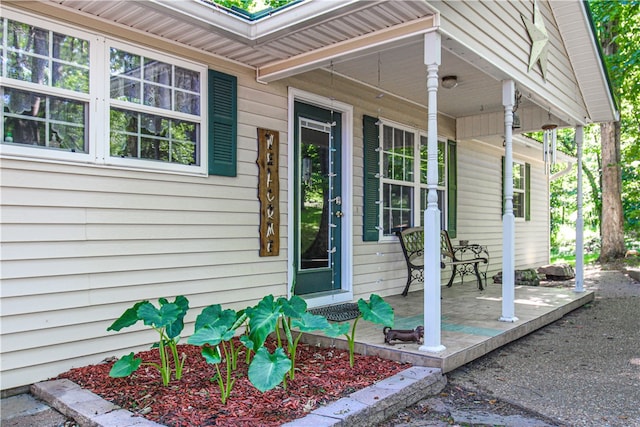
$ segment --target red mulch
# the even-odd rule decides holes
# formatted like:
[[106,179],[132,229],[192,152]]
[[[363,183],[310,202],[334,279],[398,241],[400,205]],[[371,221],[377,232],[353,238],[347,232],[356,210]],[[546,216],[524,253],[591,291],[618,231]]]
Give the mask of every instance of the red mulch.
[[[371,356],[356,355],[354,368],[349,367],[349,355],[347,351],[330,348],[313,347],[300,343],[297,351],[295,380],[287,380],[286,390],[282,383],[274,389],[264,393],[257,390],[248,380],[244,349],[240,353],[235,385],[225,406],[221,404],[218,382],[209,380],[216,374],[215,366],[207,364],[200,354],[200,347],[188,345],[179,345],[179,352],[188,355],[181,381],[173,380],[168,387],[163,387],[158,370],[148,366],[143,366],[128,378],[112,378],[107,375],[114,362],[110,362],[73,369],[58,376],[70,380],[125,409],[167,426],[276,426],[304,416],[311,411],[406,369],[407,365]],[[158,360],[157,349],[138,353],[145,362]],[[223,362],[220,366],[223,376],[225,366]]]

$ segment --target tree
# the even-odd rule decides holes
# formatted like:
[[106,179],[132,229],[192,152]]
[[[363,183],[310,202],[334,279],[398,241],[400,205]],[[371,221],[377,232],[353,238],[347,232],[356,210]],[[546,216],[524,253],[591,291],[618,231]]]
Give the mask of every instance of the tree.
[[[637,86],[637,78],[640,77],[637,66],[640,62],[640,37],[638,37],[640,1],[595,1],[591,0],[589,5],[594,17],[594,21],[614,90],[621,105],[623,114],[627,113],[626,106],[632,105],[631,110],[637,110],[636,106],[640,90]],[[601,154],[602,158],[601,183],[602,204],[601,221],[601,248],[600,261],[605,262],[621,257],[625,254],[624,231],[624,221],[622,197],[623,193],[622,169],[623,163],[621,143],[621,121],[601,124]]]

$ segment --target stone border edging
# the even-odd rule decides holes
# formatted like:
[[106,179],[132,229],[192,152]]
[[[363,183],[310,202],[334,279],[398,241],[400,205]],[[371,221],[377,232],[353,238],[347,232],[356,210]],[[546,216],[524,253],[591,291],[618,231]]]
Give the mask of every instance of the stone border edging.
[[[440,369],[414,366],[395,375],[356,392],[347,397],[319,408],[302,418],[283,424],[284,427],[298,427],[363,426],[376,425],[397,412],[430,395],[436,394],[446,386],[446,378]],[[107,401],[67,379],[60,379],[33,384],[30,389],[32,394],[41,399],[66,416],[72,418],[82,426],[97,427],[162,427],[162,425],[138,416]]]
[[395,375],[356,392],[347,397],[315,410],[305,417],[283,424],[283,427],[320,427],[343,426],[372,426],[376,425],[397,412],[408,407],[426,397],[437,393],[443,389],[446,384],[446,378],[440,369],[414,366]]

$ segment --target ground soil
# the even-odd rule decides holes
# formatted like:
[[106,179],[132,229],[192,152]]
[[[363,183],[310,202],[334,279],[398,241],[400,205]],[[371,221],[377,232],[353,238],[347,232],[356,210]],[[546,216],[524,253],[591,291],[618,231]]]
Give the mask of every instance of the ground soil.
[[[347,351],[330,348],[311,347],[300,343],[297,354],[295,378],[265,393],[258,391],[248,380],[244,352],[240,352],[238,369],[234,373],[237,379],[230,397],[224,406],[221,402],[218,383],[212,379],[216,373],[215,366],[207,364],[200,354],[200,346],[180,345],[178,350],[188,356],[181,381],[173,381],[166,387],[162,386],[158,370],[146,365],[127,378],[112,378],[107,375],[114,361],[73,369],[60,375],[59,378],[66,378],[112,402],[134,413],[167,426],[276,426],[301,417],[320,406],[339,399],[408,368],[410,366],[371,356],[356,355],[354,368],[349,367],[349,355]],[[145,361],[157,361],[157,349],[137,354]]]

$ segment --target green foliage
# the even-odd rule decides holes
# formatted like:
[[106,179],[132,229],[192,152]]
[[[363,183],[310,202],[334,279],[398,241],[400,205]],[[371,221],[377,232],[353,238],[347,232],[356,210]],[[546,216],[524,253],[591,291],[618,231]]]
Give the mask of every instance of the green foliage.
[[[621,175],[622,187],[621,193],[624,221],[624,229],[627,240],[636,238],[640,229],[640,142],[640,87],[637,83],[640,77],[640,1],[597,1],[589,1],[595,27],[602,46],[605,60],[614,93],[620,108],[620,130]],[[585,228],[597,230],[600,226],[602,205],[601,190],[601,174],[602,168],[599,125],[585,126],[583,150],[584,195],[583,214]],[[561,251],[564,244],[560,235],[563,225],[573,226],[575,231],[576,205],[576,178],[573,172],[550,183],[551,197],[550,204],[551,214],[551,247]],[[560,149],[571,155],[576,156],[573,130],[559,130],[558,139]]]
[[378,324],[385,326],[393,327],[394,319],[394,315],[393,308],[378,295],[372,294],[368,303],[361,298],[358,302],[358,307],[361,314],[355,319],[349,334],[350,325],[348,322],[335,324],[331,324],[329,328],[324,332],[331,337],[336,337],[342,335],[346,336],[349,348],[350,360],[350,366],[353,367],[355,362],[354,354],[355,350],[355,336],[357,324],[360,318]]
[[[257,305],[238,312],[228,309],[224,311],[218,303],[207,307],[196,317],[194,334],[189,337],[188,343],[202,347],[201,354],[207,363],[215,365],[216,375],[210,380],[217,382],[221,392],[221,400],[223,404],[227,402],[236,380],[237,362],[241,347],[233,340],[240,326],[246,326],[246,333],[240,337],[240,342],[247,350],[248,378],[255,387],[264,392],[272,389],[288,378],[294,379],[297,347],[303,333],[318,330],[332,337],[346,335],[349,343],[351,367],[354,365],[354,345],[356,325],[360,318],[387,326],[393,326],[393,308],[378,295],[372,294],[368,303],[361,299],[357,302],[360,312],[349,334],[349,323],[330,324],[325,317],[308,313],[306,302],[298,296],[293,296],[289,299],[282,297],[275,299],[273,295],[266,295]],[[164,298],[159,299],[159,308],[145,300],[137,303],[122,314],[108,329],[116,331],[133,325],[141,320],[160,334],[159,348],[161,364],[146,363],[132,353],[121,358],[115,363],[110,372],[111,377],[124,377],[132,374],[143,364],[155,366],[161,373],[164,386],[168,385],[171,378],[171,368],[166,348],[170,347],[175,367],[175,378],[180,380],[185,359],[179,360],[176,347],[179,335],[184,327],[184,318],[189,308],[188,300],[183,296],[178,296],[172,304]],[[276,348],[272,354],[265,346],[266,339],[273,334],[276,338]],[[223,373],[220,367],[223,362],[227,366]],[[251,352],[255,352],[254,358],[250,359]]]
[[625,221],[625,234],[636,233],[640,228],[640,143],[640,87],[638,83],[640,76],[640,0],[614,1],[598,1],[590,0],[589,5],[604,54],[608,72],[620,109],[620,142],[623,208]]
[[275,9],[279,7],[283,6],[294,1],[295,0],[208,0],[218,4],[224,6],[228,8],[237,8],[252,13],[259,12],[265,9],[270,8]]
[[[159,335],[160,339],[156,344],[158,348],[161,362],[159,364],[148,362],[143,364],[154,366],[159,370],[164,387],[168,385],[171,379],[172,368],[167,348],[171,351],[175,373],[176,380],[181,379],[185,357],[180,360],[177,350],[178,337],[184,326],[183,320],[189,307],[188,300],[183,296],[178,296],[172,304],[164,298],[159,299],[160,308],[156,308],[153,304],[147,301],[141,301],[125,311],[107,330],[119,331],[124,328],[131,326],[140,321],[154,329]],[[135,359],[132,353],[119,359],[112,368],[109,375],[113,377],[124,377],[130,375],[138,369],[143,363],[142,359],[136,358]]]
[[[202,346],[201,354],[209,364],[215,364],[217,375],[211,380],[217,382],[221,393],[221,403],[226,404],[236,380],[231,374],[237,369],[237,363],[240,347],[234,344],[233,338],[238,327],[245,322],[247,315],[243,312],[237,313],[232,309],[223,310],[219,303],[205,308],[196,319],[195,332],[188,340],[189,344]],[[225,375],[223,377],[219,364],[224,360],[226,367]]]

